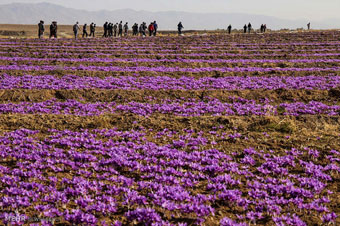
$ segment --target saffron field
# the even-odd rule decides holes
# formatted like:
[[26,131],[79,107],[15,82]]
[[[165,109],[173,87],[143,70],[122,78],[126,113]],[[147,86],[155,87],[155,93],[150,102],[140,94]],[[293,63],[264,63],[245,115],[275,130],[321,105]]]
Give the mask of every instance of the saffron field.
[[[320,31],[315,32],[258,34],[208,35],[181,37],[168,36],[147,38],[133,37],[114,39],[0,39],[0,224],[33,225],[205,225],[240,225],[340,225],[340,31]],[[31,223],[31,219],[41,219]]]

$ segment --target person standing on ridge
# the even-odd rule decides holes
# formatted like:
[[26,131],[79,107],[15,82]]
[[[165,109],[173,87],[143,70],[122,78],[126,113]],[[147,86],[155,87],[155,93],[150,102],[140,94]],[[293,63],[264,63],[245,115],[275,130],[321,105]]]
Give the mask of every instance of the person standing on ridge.
[[153,35],[156,36],[157,35],[158,25],[156,21],[155,20],[153,24],[154,30]]
[[227,29],[228,29],[228,33],[231,34],[232,28],[232,26],[230,24]]
[[113,37],[113,23],[109,23],[108,28],[108,35],[109,37]]
[[123,25],[121,20],[118,26],[118,36],[122,37],[123,31]]
[[128,36],[128,31],[129,27],[128,26],[128,22],[126,22],[124,26],[124,36]]
[[82,37],[85,38],[83,37],[88,37],[87,29],[87,25],[86,22],[83,26],[83,32]]
[[116,24],[112,23],[111,24],[111,34],[112,32],[111,36],[114,37],[114,25]]
[[95,37],[95,29],[96,25],[92,22],[90,25],[90,37],[93,36],[91,37]]
[[146,35],[146,27],[147,29],[146,24],[144,21],[140,26],[140,35],[143,37],[147,36]]
[[79,24],[77,21],[75,25],[74,23],[73,30],[75,38],[76,39],[77,39],[78,33],[80,29]]
[[139,24],[135,23],[134,24],[132,27],[133,32],[133,36],[139,35],[138,34],[138,25]]
[[310,21],[307,25],[308,30],[310,30],[310,25],[311,25]]
[[181,21],[180,23],[179,21],[178,28],[178,35],[182,35],[182,29],[184,28]]
[[145,21],[143,24],[144,37],[145,36],[146,38],[146,34],[148,27]]
[[57,30],[58,28],[57,23],[58,22],[54,21],[54,37],[57,38]]
[[117,35],[118,23],[114,24],[113,28],[114,36],[115,37],[117,37]]
[[50,34],[49,38],[53,38],[51,37],[54,36],[54,26],[53,21],[50,26]]
[[245,24],[243,28],[245,34],[246,32],[247,34],[247,25]]
[[110,21],[107,25],[107,37],[110,37],[110,28],[111,24]]
[[116,37],[117,37],[117,36],[118,32],[117,34],[118,28],[118,23],[115,23],[113,26],[113,36]]
[[139,35],[142,36],[143,36],[143,23],[139,25]]
[[264,33],[265,33],[267,28],[266,24],[264,24]]
[[103,37],[107,37],[108,33],[108,22],[105,22],[103,26],[104,32]]
[[139,30],[139,25],[136,23],[135,22],[136,28],[136,34],[134,35],[138,36]]
[[132,36],[135,36],[135,30],[136,32],[135,27],[136,23],[135,22],[132,26]]
[[148,27],[149,35],[150,36],[152,36],[154,32],[154,28],[153,23],[152,21]]
[[55,37],[53,38],[57,38],[57,22],[55,21],[53,21],[50,26],[50,38]]
[[248,33],[250,33],[252,29],[252,26],[250,22],[249,21],[248,28]]
[[38,37],[40,40],[43,36],[45,30],[44,25],[44,21],[41,20],[38,25]]

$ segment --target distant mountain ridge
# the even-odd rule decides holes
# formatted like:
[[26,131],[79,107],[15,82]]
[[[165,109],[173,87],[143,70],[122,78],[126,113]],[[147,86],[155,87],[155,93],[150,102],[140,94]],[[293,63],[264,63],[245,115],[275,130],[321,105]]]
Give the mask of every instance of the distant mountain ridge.
[[[266,23],[268,28],[277,29],[287,28],[292,29],[305,27],[308,21],[300,20],[287,20],[269,16],[244,14],[240,13],[195,13],[172,11],[157,12],[139,11],[128,9],[122,9],[110,11],[105,10],[99,11],[90,11],[68,8],[54,4],[46,3],[28,4],[30,3],[11,3],[13,4],[0,5],[0,23],[5,24],[37,24],[42,18],[47,24],[54,20],[58,21],[59,24],[74,24],[77,20],[81,24],[95,22],[99,27],[106,21],[117,22],[122,21],[128,21],[130,26],[135,22],[140,23],[144,21],[149,24],[152,21],[157,20],[161,30],[175,30],[178,22],[182,20],[185,29],[205,30],[224,29],[231,23],[234,28],[241,29],[245,23],[251,22],[254,28],[258,28],[262,23]],[[335,20],[336,24],[331,24],[333,20],[328,20],[322,23],[312,22],[312,28],[318,28],[327,29],[340,27],[340,22]]]

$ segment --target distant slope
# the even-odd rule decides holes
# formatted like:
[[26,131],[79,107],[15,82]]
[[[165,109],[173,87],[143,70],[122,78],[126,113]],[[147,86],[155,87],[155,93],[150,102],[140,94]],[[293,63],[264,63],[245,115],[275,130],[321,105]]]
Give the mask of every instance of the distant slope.
[[[268,28],[276,29],[287,28],[297,28],[306,27],[307,21],[299,20],[285,20],[273,17],[258,15],[252,15],[236,13],[223,14],[221,13],[194,13],[170,11],[164,12],[157,12],[137,11],[129,9],[109,11],[94,11],[96,12],[67,8],[55,4],[45,3],[31,4],[21,3],[11,3],[13,4],[0,5],[0,23],[17,24],[37,24],[41,18],[48,24],[53,20],[57,20],[59,24],[73,24],[78,20],[81,24],[86,23],[94,22],[101,26],[106,21],[119,22],[120,20],[124,21],[128,21],[130,25],[135,22],[139,23],[143,21],[148,23],[156,19],[161,29],[176,29],[177,22],[182,21],[185,29],[196,29],[200,30],[224,29],[230,24],[239,29],[246,23],[251,22],[256,29],[263,23],[266,23]],[[321,28],[326,29],[340,27],[340,22],[336,21],[338,24],[332,24],[333,21],[330,20],[323,23],[316,23],[312,22],[312,28]]]

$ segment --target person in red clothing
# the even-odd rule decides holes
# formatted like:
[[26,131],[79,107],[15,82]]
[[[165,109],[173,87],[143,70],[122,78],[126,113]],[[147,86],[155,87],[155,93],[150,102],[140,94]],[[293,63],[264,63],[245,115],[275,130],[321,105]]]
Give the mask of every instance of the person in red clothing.
[[154,24],[151,22],[148,28],[149,34],[149,36],[152,36],[154,32]]

